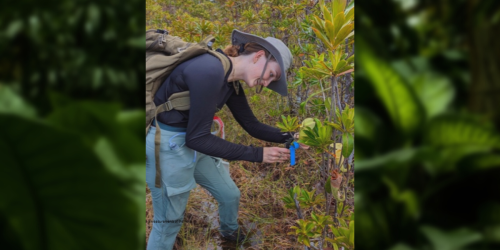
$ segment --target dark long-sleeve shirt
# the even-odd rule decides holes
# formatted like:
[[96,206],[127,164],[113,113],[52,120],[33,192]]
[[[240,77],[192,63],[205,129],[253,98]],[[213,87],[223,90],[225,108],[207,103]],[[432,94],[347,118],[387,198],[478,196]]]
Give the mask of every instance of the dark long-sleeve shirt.
[[171,126],[187,128],[186,135],[186,146],[201,153],[230,160],[244,160],[254,162],[263,162],[263,148],[242,145],[229,142],[211,134],[211,130],[214,114],[226,104],[239,124],[252,136],[259,139],[271,142],[283,143],[292,136],[287,133],[283,133],[277,128],[260,123],[253,114],[242,88],[237,95],[232,82],[226,82],[232,69],[232,64],[229,71],[225,76],[222,64],[219,59],[207,53],[191,59],[178,65],[161,86],[155,96],[154,103],[159,105],[167,101],[171,94],[188,90],[190,91],[190,110],[184,111],[174,110],[158,114],[158,121]]

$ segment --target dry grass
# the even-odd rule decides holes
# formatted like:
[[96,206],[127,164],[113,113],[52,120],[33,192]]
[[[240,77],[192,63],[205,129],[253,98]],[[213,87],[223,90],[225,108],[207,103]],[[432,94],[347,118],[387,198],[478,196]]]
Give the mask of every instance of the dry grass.
[[[217,204],[214,198],[200,186],[192,190],[186,210],[183,226],[178,236],[178,243],[183,242],[183,245],[173,249],[184,249],[188,250],[195,249],[303,249],[296,241],[295,237],[287,234],[297,218],[295,210],[285,208],[281,198],[287,195],[287,190],[294,185],[306,187],[314,186],[317,182],[318,174],[313,166],[307,166],[303,162],[290,169],[286,164],[263,164],[243,162],[232,162],[230,168],[231,176],[240,190],[241,194],[239,214],[239,223],[246,231],[250,239],[249,243],[239,247],[223,244],[217,229],[219,225],[218,218]],[[148,189],[146,199],[146,220],[150,222],[153,218],[152,202]],[[152,224],[148,222],[146,240],[148,238]]]

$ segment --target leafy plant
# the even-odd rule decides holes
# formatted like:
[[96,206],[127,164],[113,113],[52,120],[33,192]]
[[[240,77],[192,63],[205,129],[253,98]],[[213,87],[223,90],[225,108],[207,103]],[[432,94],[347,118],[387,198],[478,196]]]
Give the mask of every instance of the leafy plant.
[[315,190],[309,191],[308,191],[297,186],[293,188],[288,190],[288,192],[289,196],[282,198],[287,208],[296,208],[295,201],[296,199],[300,208],[311,207],[317,205],[319,205],[324,202],[324,199],[317,195],[315,195]]
[[342,110],[342,114],[339,114],[339,109],[336,109],[336,113],[337,121],[339,122],[327,122],[327,125],[328,124],[337,130],[343,133],[348,133],[353,134],[354,132],[354,108],[350,108],[349,105],[345,105],[347,106]]
[[307,127],[303,128],[303,131],[306,137],[300,139],[299,142],[317,149],[320,152],[328,152],[328,147],[333,141],[331,138],[333,132],[332,127],[328,125],[324,125],[321,121],[315,118],[315,125],[313,128]]
[[298,242],[303,244],[309,247],[311,246],[311,238],[316,238],[320,236],[320,235],[315,228],[315,223],[311,221],[307,221],[300,219],[296,221],[298,225],[296,226],[292,226],[289,228],[294,229],[295,229],[295,232],[291,232],[287,234],[292,234],[298,236]]
[[296,131],[300,126],[298,123],[298,121],[297,117],[290,117],[289,115],[286,117],[282,115],[282,122],[279,122],[275,125],[279,128],[284,132],[289,132]]
[[335,249],[339,249],[339,245],[345,248],[346,249],[354,249],[354,238],[355,232],[354,227],[354,220],[350,220],[349,224],[347,225],[342,219],[342,224],[338,227],[333,226],[335,225],[329,225],[331,232],[336,236],[332,239],[330,238],[326,238],[326,241],[331,242],[333,245]]
[[324,18],[324,20],[315,15],[312,21],[313,26],[312,29],[317,36],[330,51],[334,51],[348,38],[354,35],[354,24],[352,23],[354,20],[354,7],[353,7],[346,11],[346,0],[332,0],[330,8],[323,4],[320,5],[322,14]]

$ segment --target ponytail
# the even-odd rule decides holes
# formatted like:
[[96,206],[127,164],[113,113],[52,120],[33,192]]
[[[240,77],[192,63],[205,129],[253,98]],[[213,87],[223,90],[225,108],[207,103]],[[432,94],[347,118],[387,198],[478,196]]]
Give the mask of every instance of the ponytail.
[[[237,45],[230,45],[226,47],[223,51],[226,55],[233,57],[236,57],[242,55],[248,55],[257,52],[264,49],[266,58],[269,56],[270,52],[268,51],[262,46],[258,44],[253,42],[249,42],[249,43]],[[277,60],[273,57],[272,56],[271,60],[275,61]]]

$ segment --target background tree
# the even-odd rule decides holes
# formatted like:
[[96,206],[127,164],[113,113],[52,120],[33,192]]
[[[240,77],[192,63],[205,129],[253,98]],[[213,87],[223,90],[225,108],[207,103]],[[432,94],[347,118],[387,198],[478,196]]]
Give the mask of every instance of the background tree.
[[498,236],[499,222],[496,211],[500,204],[495,194],[498,186],[500,136],[497,109],[492,107],[492,100],[497,98],[495,75],[491,69],[498,64],[498,44],[491,43],[490,32],[485,31],[498,26],[499,6],[498,1],[384,1],[378,0],[358,4],[356,19],[358,35],[356,80],[358,84],[355,122],[356,140],[356,229],[358,249],[498,249],[500,240]]
[[32,1],[6,1],[0,10],[0,115],[2,130],[0,134],[0,149],[2,162],[0,170],[0,237],[4,249],[144,249],[144,195],[145,181],[143,125],[144,113],[143,91],[144,59],[144,2],[135,0],[124,3],[120,1],[49,1],[40,2]]

